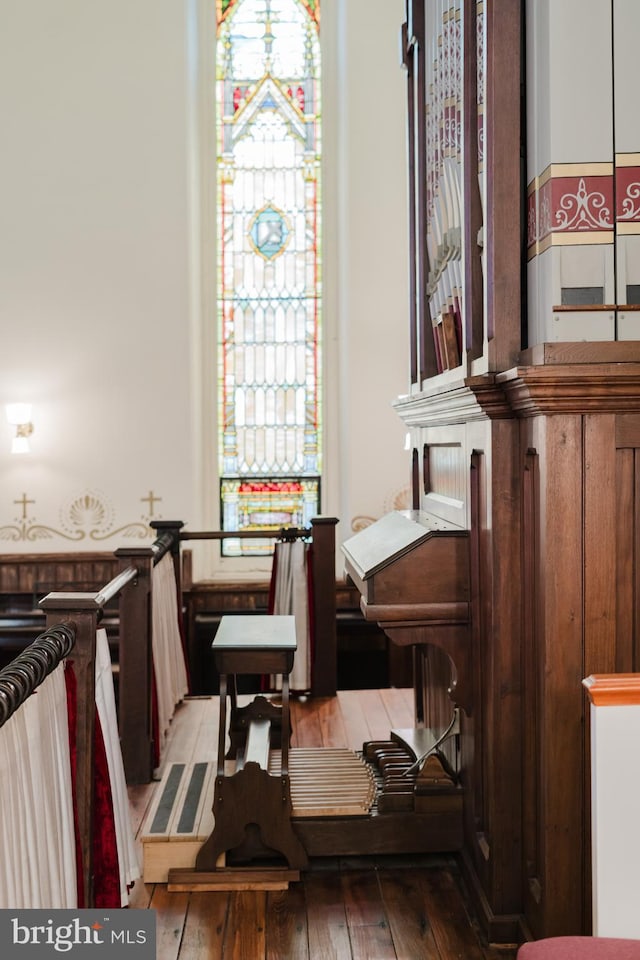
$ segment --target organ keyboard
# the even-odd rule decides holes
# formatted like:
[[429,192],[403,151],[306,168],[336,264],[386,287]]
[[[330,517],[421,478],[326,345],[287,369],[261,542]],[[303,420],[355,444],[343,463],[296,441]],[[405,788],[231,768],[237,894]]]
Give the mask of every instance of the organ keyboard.
[[[223,887],[225,874],[231,885],[245,881],[246,869],[239,880],[237,873],[247,863],[271,863],[291,880],[312,856],[439,852],[458,850],[462,845],[462,790],[455,773],[438,749],[439,742],[431,730],[392,731],[390,740],[365,742],[361,754],[344,749],[303,749],[290,747],[288,674],[291,669],[295,644],[294,618],[284,616],[224,616],[212,647],[220,679],[220,718],[216,775],[205,781],[211,784],[214,827],[197,852],[195,870],[169,869],[168,876],[171,889]],[[279,673],[282,677],[282,707],[261,695],[240,709],[235,694],[235,673]],[[227,697],[231,697],[231,712],[227,726]],[[227,732],[231,745],[226,753]]]

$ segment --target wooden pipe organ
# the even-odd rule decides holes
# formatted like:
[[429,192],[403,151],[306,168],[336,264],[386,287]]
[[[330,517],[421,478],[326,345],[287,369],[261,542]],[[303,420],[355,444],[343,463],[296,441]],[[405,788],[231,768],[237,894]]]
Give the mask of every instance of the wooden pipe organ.
[[[380,623],[394,642],[414,646],[416,726],[390,731],[389,740],[364,742],[361,753],[343,749],[290,747],[289,676],[295,651],[295,618],[288,616],[224,616],[212,646],[220,678],[220,715],[217,763],[209,779],[213,818],[207,837],[200,837],[194,867],[169,867],[168,878],[171,889],[238,888],[236,884],[287,883],[305,869],[311,856],[441,852],[461,849],[463,841],[463,791],[455,764],[441,748],[445,740],[459,734],[459,706],[470,713],[470,669],[468,643],[468,534],[425,514],[396,512],[382,519],[344,543],[346,571],[361,592],[364,616]],[[427,727],[423,663],[425,652],[433,644],[446,652],[452,664],[450,683],[452,721],[442,730]],[[282,705],[261,695],[239,708],[234,687],[237,673],[278,674],[282,677]]]

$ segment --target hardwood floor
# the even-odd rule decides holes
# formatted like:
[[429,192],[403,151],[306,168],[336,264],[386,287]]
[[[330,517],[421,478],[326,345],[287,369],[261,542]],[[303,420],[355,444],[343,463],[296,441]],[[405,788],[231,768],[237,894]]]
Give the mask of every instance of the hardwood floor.
[[[514,960],[516,948],[486,945],[470,912],[453,856],[446,855],[402,857],[314,858],[299,882],[282,891],[168,893],[166,884],[134,884],[130,907],[156,910],[158,960],[365,960]],[[387,739],[391,727],[410,726],[413,714],[411,690],[341,691],[337,698],[292,702],[292,742],[294,746],[344,746],[360,750],[365,739]],[[180,706],[172,723],[165,762],[214,759],[217,734],[217,698],[192,698]],[[130,788],[132,819],[138,833],[157,784]]]

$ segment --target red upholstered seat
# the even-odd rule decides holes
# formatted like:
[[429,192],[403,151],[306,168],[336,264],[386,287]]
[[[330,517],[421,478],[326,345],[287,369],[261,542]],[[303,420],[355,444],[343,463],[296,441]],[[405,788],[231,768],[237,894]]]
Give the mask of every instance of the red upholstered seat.
[[640,960],[640,940],[588,937],[554,937],[524,944],[518,951],[517,960]]

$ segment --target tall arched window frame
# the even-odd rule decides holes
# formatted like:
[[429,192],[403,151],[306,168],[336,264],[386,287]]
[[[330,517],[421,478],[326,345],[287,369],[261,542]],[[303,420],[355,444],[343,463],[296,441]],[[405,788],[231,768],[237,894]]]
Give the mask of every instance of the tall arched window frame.
[[[320,478],[322,465],[321,374],[321,219],[320,186],[321,153],[319,0],[217,0],[217,84],[218,280],[217,284],[219,477],[222,529],[232,531],[287,525],[305,525],[320,512]],[[225,556],[271,552],[272,541],[230,537],[223,540]]]

